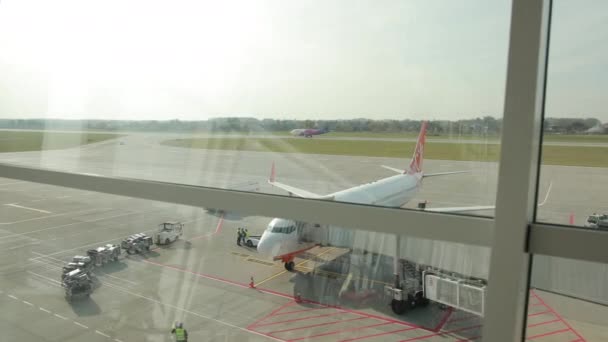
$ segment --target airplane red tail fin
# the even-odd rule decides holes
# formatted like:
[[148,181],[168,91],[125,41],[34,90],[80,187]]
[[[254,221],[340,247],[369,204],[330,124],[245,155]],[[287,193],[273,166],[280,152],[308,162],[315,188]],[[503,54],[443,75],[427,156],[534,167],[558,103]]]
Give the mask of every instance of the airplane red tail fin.
[[427,121],[423,121],[421,127],[419,135],[415,148],[414,154],[409,166],[409,171],[406,172],[412,174],[422,172],[422,168],[425,142],[427,125]]

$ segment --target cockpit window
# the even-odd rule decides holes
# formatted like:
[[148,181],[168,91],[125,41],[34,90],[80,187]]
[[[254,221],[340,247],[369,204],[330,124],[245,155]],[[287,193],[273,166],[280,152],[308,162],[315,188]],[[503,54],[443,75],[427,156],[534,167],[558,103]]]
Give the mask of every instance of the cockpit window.
[[273,227],[272,230],[273,233],[280,233],[289,234],[295,231],[296,227],[294,226],[290,226],[288,227]]

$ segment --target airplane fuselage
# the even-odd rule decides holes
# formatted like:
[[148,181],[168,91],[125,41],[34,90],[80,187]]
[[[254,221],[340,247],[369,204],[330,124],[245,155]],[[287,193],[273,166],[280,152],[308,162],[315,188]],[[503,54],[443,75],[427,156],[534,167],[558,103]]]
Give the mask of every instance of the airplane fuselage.
[[[418,191],[422,180],[422,173],[415,174],[401,174],[340,191],[329,195],[336,201],[392,207],[401,207],[412,199]],[[258,245],[258,251],[261,255],[273,259],[281,259],[285,262],[291,261],[294,255],[316,246],[316,242],[308,242],[301,239],[308,229],[316,229],[316,227],[308,225],[303,225],[292,220],[275,218],[269,224]]]

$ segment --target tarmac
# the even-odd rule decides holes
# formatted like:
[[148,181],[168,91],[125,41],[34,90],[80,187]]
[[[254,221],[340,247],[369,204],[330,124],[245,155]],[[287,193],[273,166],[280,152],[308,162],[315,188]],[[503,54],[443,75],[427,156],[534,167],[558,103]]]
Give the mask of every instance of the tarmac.
[[[434,303],[399,316],[392,314],[381,294],[367,301],[341,302],[334,298],[311,298],[297,303],[293,291],[297,276],[284,270],[280,263],[259,258],[254,248],[236,246],[236,228],[245,227],[253,234],[261,234],[271,218],[262,217],[239,217],[236,213],[212,214],[202,209],[5,179],[0,180],[0,303],[5,309],[0,314],[0,322],[6,340],[35,341],[171,341],[170,326],[176,321],[183,321],[193,341],[479,341],[483,319],[459,310],[443,309]],[[328,193],[393,174],[378,165],[405,167],[408,155],[402,159],[201,150],[191,150],[159,145],[163,135],[133,135],[119,139],[66,150],[1,154],[0,161],[79,172],[223,187],[248,181],[260,181],[262,191],[281,193],[264,184],[274,160],[279,181],[319,193]],[[539,273],[534,280],[553,292],[536,289],[531,292],[528,314],[528,340],[558,342],[608,340],[608,310],[602,302],[607,273],[596,274],[598,265],[586,266],[596,277],[596,288],[560,288],[562,277],[570,277],[569,284],[586,281],[574,276],[585,274],[585,269],[571,265],[554,272]],[[75,255],[84,255],[87,249],[118,241],[132,234],[141,232],[154,233],[159,223],[171,220],[183,221],[186,225],[183,238],[170,246],[157,248],[144,255],[123,255],[119,262],[95,269],[95,289],[90,298],[69,303],[65,299],[60,283],[61,266]],[[579,225],[590,211],[600,211],[608,206],[597,184],[608,184],[606,169],[543,166],[540,193],[553,183],[549,200],[539,211],[539,220],[566,224],[573,217]],[[428,179],[412,206],[423,200],[436,207],[493,204],[495,197],[497,167],[496,163],[439,161],[427,160],[424,165],[427,172],[471,170],[466,174]],[[308,273],[350,252],[342,247],[314,248],[296,261],[298,274]],[[347,275],[333,272],[319,275],[328,279],[325,284],[340,283]],[[583,291],[585,300],[558,294]],[[468,256],[485,268],[483,255]],[[545,260],[547,268],[560,266],[553,260]],[[382,286],[387,279],[367,279]],[[454,250],[466,254],[466,248]],[[590,197],[594,206],[587,205]]]

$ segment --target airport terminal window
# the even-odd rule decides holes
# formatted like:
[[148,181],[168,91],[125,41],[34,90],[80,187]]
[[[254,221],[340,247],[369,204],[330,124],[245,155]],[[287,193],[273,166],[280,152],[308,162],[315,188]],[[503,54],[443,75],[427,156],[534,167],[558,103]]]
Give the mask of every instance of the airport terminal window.
[[539,207],[536,221],[565,225],[582,226],[588,229],[608,229],[608,221],[602,218],[608,211],[603,190],[608,186],[608,174],[606,170],[608,158],[608,117],[605,109],[608,105],[605,94],[608,89],[608,51],[603,47],[608,41],[608,27],[604,14],[608,9],[608,3],[601,1],[586,1],[584,6],[578,6],[572,2],[557,0],[553,5],[546,91],[544,130],[540,184],[546,186],[552,182],[552,190],[545,204]]
[[527,324],[526,335],[529,340],[550,341],[608,341],[608,323],[606,319],[606,312],[608,305],[608,268],[605,264],[540,255],[534,255],[533,260],[533,265],[530,282],[530,294],[527,313]]
[[[0,206],[2,233],[0,243],[4,247],[0,264],[0,301],[5,309],[0,317],[5,336],[16,336],[15,340],[34,341],[42,335],[60,339],[86,340],[97,337],[117,341],[138,341],[167,336],[174,322],[182,322],[192,340],[241,341],[258,337],[262,340],[338,340],[379,338],[383,340],[438,339],[449,341],[478,338],[481,329],[487,283],[489,248],[349,229],[320,224],[300,224],[298,234],[284,234],[296,231],[294,225],[267,230],[271,218],[240,215],[234,212],[209,210],[0,178],[0,200],[11,200],[12,206]],[[239,307],[239,315],[225,307]],[[26,316],[41,324],[32,324]],[[248,229],[246,237],[239,232]]]
[[[0,163],[132,179],[170,182],[175,193],[187,195],[184,184],[421,210],[414,212],[365,207],[375,213],[391,213],[441,222],[491,223],[488,218],[434,215],[435,211],[492,217],[496,190],[509,38],[510,1],[490,2],[475,0],[461,2],[401,1],[343,3],[327,1],[296,2],[264,1],[145,3],[145,12],[135,0],[120,3],[5,1],[0,4],[0,81],[0,94]],[[399,235],[337,227],[323,223],[273,224],[269,217],[240,215],[225,208],[206,209],[0,178],[0,304],[7,308],[0,317],[6,340],[38,340],[40,335],[61,340],[139,341],[167,339],[174,323],[183,322],[193,340],[324,340],[477,341],[487,323],[486,306],[491,247],[482,247],[482,240],[441,230],[432,240],[406,235],[408,230],[436,228],[404,221]],[[608,159],[603,133],[602,90],[606,88],[604,2],[589,2],[587,7],[555,0],[550,50],[537,221],[602,229],[604,210],[601,189],[607,181],[602,162]],[[606,272],[604,264],[534,254],[527,317],[527,340],[560,341],[608,341],[604,320]],[[516,301],[521,294],[505,293],[505,299]],[[360,214],[359,206],[351,206],[353,218]],[[36,170],[29,177],[50,173]],[[305,213],[317,221],[315,211]]]
[[[467,0],[458,3],[419,1],[356,1],[356,5],[333,1],[237,1],[226,3],[177,1],[168,6],[152,0],[144,13],[134,0],[120,6],[110,3],[97,4],[62,1],[34,5],[47,16],[31,16],[29,2],[3,1],[0,23],[0,87],[24,91],[0,102],[0,109],[7,119],[0,121],[0,129],[32,129],[44,132],[5,132],[4,143],[13,142],[4,158],[12,163],[86,173],[335,200],[382,206],[415,208],[424,201],[427,209],[493,216],[508,43],[510,1]],[[368,188],[365,196],[344,190],[393,176],[393,184]],[[422,121],[426,121],[426,144],[415,152]],[[428,175],[424,192],[411,175],[422,174]],[[31,34],[30,27],[45,27],[37,35]],[[401,196],[392,194],[401,187]]]

